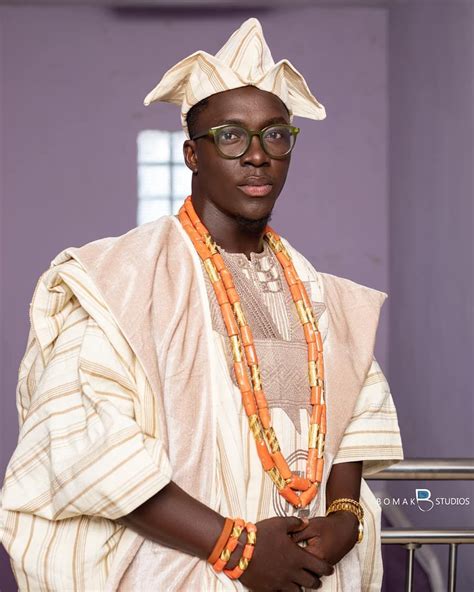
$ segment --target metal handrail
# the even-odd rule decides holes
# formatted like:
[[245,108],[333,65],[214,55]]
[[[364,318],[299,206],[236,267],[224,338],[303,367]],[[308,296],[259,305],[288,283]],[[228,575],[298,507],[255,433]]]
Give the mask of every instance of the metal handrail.
[[474,480],[474,459],[458,458],[442,459],[420,458],[412,458],[403,460],[383,470],[368,476],[366,479],[375,480],[464,480]]
[[461,544],[474,544],[474,529],[464,528],[448,529],[450,528],[428,529],[400,528],[382,529],[381,538],[383,544],[407,544],[411,543],[424,544],[448,544],[452,543]]
[[[408,556],[405,586],[405,592],[413,591],[414,559],[415,550],[423,544],[449,544],[448,592],[455,592],[456,586],[457,544],[474,544],[474,530],[469,528],[441,529],[392,528],[381,530],[381,544],[399,544],[404,545],[408,552]],[[383,470],[365,477],[370,480],[474,480],[474,459],[458,458],[443,459],[425,458],[413,458],[403,460]]]

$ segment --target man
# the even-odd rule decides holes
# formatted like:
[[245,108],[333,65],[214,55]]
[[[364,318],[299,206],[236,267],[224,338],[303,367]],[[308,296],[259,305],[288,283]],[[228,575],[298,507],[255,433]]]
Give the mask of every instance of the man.
[[[382,293],[317,271],[287,242],[278,243],[279,255],[269,247],[267,222],[285,182],[297,131],[290,123],[294,113],[322,119],[324,111],[289,62],[273,63],[258,21],[249,18],[215,57],[199,51],[172,68],[146,100],[170,100],[182,104],[182,123],[190,138],[184,144],[185,163],[193,171],[192,195],[178,217],[166,217],[117,237],[62,251],[39,281],[31,304],[31,331],[19,375],[20,439],[6,473],[2,501],[2,541],[9,552],[20,589],[57,590],[295,590],[310,588],[343,592],[381,588],[380,512],[362,476],[403,458],[396,414],[386,382],[372,355]],[[205,248],[217,250],[252,332],[266,395],[265,406],[295,484],[301,483],[286,500],[263,468],[249,426],[226,328],[209,263],[203,254]],[[230,516],[254,521],[258,530],[249,565],[236,580],[207,563]],[[319,479],[307,473],[311,427],[306,336],[312,325],[322,335],[317,367],[327,398],[327,439],[319,416]],[[292,302],[293,289],[279,260],[287,252],[301,289],[308,293],[315,318],[302,326]],[[225,568],[231,571],[239,562],[248,538],[243,530]],[[324,515],[333,501],[353,500],[352,506]],[[199,228],[209,232],[211,238],[193,240]],[[365,520],[353,509],[361,499]],[[311,487],[318,495],[300,502]],[[194,230],[185,220],[199,220]]]

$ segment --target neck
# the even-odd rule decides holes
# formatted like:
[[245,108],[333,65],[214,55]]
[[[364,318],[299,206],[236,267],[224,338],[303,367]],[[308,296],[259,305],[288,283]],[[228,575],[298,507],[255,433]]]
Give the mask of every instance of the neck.
[[263,251],[263,238],[265,227],[269,220],[270,216],[257,220],[250,220],[242,217],[229,215],[224,213],[220,210],[211,202],[205,199],[200,198],[198,194],[192,193],[192,203],[195,210],[201,221],[206,227],[218,246],[222,247],[226,251],[232,253],[238,252],[245,254],[249,259],[252,252],[259,253]]

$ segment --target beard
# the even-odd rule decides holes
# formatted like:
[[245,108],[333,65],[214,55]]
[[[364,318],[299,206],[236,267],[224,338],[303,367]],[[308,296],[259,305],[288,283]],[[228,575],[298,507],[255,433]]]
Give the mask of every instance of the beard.
[[250,234],[259,234],[263,233],[264,229],[271,219],[272,213],[270,212],[269,214],[261,218],[257,219],[250,219],[236,214],[235,219],[239,226],[243,230]]

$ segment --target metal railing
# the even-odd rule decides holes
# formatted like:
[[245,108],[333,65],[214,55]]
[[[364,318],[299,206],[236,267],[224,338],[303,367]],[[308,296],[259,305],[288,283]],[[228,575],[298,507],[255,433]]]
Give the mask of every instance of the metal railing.
[[[448,592],[456,592],[457,546],[461,544],[474,544],[474,528],[430,529],[404,528],[391,528],[382,530],[381,535],[382,544],[395,544],[402,545],[408,550],[405,584],[405,592],[413,592],[413,582],[415,550],[425,544],[449,544]],[[420,459],[405,459],[386,469],[367,477],[368,480],[474,480],[474,459],[430,459],[426,458]]]

